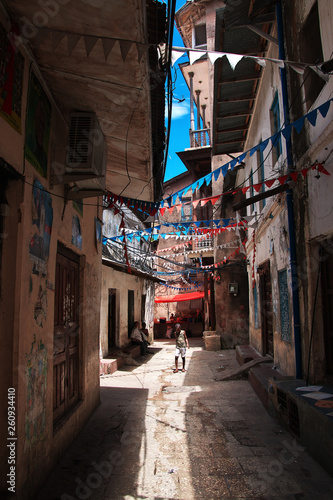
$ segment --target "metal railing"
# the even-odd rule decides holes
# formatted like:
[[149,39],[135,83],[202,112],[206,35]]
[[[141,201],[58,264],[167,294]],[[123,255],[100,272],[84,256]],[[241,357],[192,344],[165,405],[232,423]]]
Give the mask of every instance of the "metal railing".
[[213,246],[213,238],[211,237],[207,237],[209,238],[193,238],[192,241],[192,250],[195,251],[199,251],[206,248],[212,248]]
[[210,129],[206,128],[205,129],[195,130],[191,130],[190,128],[190,147],[193,148],[197,148],[207,146],[211,145],[210,144]]

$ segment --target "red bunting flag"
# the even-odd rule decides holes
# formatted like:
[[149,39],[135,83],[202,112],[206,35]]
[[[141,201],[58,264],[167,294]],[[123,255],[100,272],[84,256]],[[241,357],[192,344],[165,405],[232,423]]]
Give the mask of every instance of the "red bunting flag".
[[272,188],[271,187],[274,183],[276,180],[277,179],[271,179],[266,181],[265,180],[265,184],[268,188]]
[[262,187],[263,183],[261,182],[262,183],[254,184],[253,187],[254,189],[258,194],[259,192]]
[[291,178],[296,182],[298,174],[298,172],[294,172],[290,173]]
[[288,177],[288,173],[287,175],[282,176],[278,178],[279,183],[282,185],[284,185]]
[[246,186],[242,188],[241,189],[244,195],[245,193],[246,195],[247,190],[251,187],[250,186]]

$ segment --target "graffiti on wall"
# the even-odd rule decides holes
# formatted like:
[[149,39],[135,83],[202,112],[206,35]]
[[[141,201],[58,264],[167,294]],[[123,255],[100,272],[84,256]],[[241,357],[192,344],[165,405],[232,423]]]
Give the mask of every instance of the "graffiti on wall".
[[30,240],[29,245],[29,250],[30,258],[33,263],[33,274],[41,275],[45,277],[47,273],[47,264],[49,256],[50,243],[53,220],[53,216],[52,197],[44,188],[40,182],[36,179],[33,186],[32,207],[32,222],[34,230],[34,234]]
[[28,446],[32,446],[38,441],[44,439],[46,407],[47,373],[47,350],[41,340],[37,341],[35,334],[31,346],[30,353],[26,355],[27,362],[26,369],[27,395],[25,420],[26,436],[26,442]]
[[43,326],[43,320],[46,320],[47,310],[47,289],[43,290],[43,287],[40,285],[39,287],[37,299],[34,306],[34,318],[38,326],[44,327]]
[[82,238],[80,220],[78,216],[74,215],[72,219],[72,230],[71,243],[76,246],[79,250],[82,250]]

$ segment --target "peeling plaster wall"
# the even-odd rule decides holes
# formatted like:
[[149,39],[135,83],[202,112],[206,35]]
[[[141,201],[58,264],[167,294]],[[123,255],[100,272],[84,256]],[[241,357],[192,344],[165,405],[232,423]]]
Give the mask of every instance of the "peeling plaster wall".
[[[116,347],[122,348],[130,344],[128,321],[128,290],[134,290],[134,321],[139,321],[141,327],[141,322],[145,321],[151,339],[153,334],[153,318],[154,296],[154,284],[150,281],[127,272],[121,272],[104,264],[102,267],[102,283],[101,308],[100,343],[100,356],[104,357],[108,355],[108,299],[109,289],[116,289]],[[142,295],[146,295],[146,300],[145,317],[141,319],[141,309]]]
[[[98,344],[99,338],[101,263],[101,245],[95,242],[95,219],[98,215],[97,198],[89,198],[90,207],[84,205],[83,216],[78,214],[71,201],[66,204],[63,221],[64,191],[62,184],[51,190],[48,180],[42,178],[27,160],[23,163],[23,135],[15,131],[0,117],[0,144],[1,156],[20,173],[24,173],[24,182],[14,181],[10,184],[6,194],[10,212],[5,222],[8,238],[4,239],[1,266],[2,277],[0,311],[5,320],[2,324],[5,329],[3,333],[9,341],[2,344],[1,358],[7,360],[7,376],[1,380],[2,393],[9,387],[16,388],[16,433],[18,437],[16,449],[16,486],[17,498],[24,499],[31,498],[79,431],[99,402],[99,367]],[[55,275],[57,246],[59,241],[81,258],[80,287],[80,379],[79,402],[61,421],[61,425],[53,426],[53,355]],[[29,61],[25,63],[22,115],[22,132],[25,126],[24,120],[27,95]],[[78,240],[73,242],[73,217],[78,217],[81,226],[82,248],[78,248]],[[43,203],[36,202],[36,181],[52,195],[44,194]],[[1,481],[5,478],[3,467],[7,462],[6,449],[1,456]],[[57,143],[57,135],[51,122],[51,146]],[[0,423],[2,436],[7,434],[7,427],[2,414]],[[52,229],[49,235],[44,231],[48,224]],[[8,487],[1,482],[0,491]],[[35,256],[37,251],[42,252],[39,259]],[[37,200],[42,201],[41,190]],[[36,208],[42,211],[36,216]]]

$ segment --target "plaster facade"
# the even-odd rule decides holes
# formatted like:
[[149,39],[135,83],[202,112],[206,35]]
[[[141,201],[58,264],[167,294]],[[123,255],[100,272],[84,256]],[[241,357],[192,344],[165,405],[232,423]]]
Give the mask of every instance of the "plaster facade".
[[[2,368],[1,385],[2,402],[6,401],[8,388],[15,389],[15,415],[14,436],[15,461],[9,463],[8,448],[4,445],[8,436],[7,404],[1,406],[0,426],[2,439],[0,474],[1,480],[0,491],[5,492],[10,487],[7,474],[14,466],[16,498],[29,499],[46,477],[99,402],[99,305],[101,278],[101,243],[96,241],[95,217],[102,216],[98,198],[90,198],[89,203],[80,207],[71,201],[65,204],[64,189],[62,185],[51,188],[49,180],[52,151],[57,145],[59,130],[55,128],[55,116],[58,112],[52,100],[49,100],[51,109],[50,139],[48,153],[48,178],[44,178],[24,156],[25,138],[29,132],[26,126],[30,61],[23,52],[24,67],[22,93],[21,129],[17,131],[4,118],[0,116],[1,184],[7,186],[1,200],[2,212],[1,283],[0,316],[2,344],[0,363]],[[54,415],[54,332],[57,285],[56,267],[58,244],[63,245],[77,260],[79,268],[79,280],[75,306],[78,325],[76,332],[77,358],[79,365],[75,367],[78,387],[77,401],[56,422]]]

